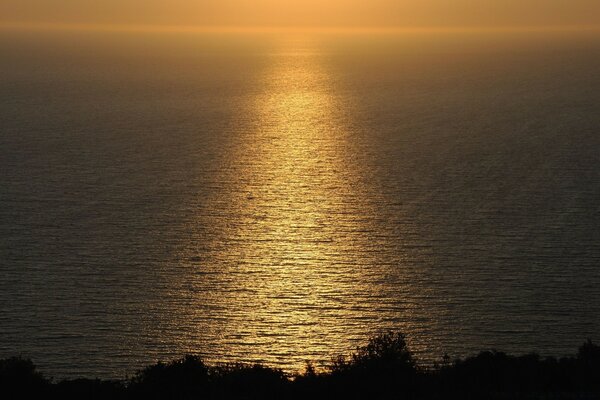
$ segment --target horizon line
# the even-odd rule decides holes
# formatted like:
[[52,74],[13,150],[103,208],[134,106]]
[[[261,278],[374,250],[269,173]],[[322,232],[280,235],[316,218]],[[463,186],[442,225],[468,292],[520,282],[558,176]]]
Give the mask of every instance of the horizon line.
[[88,23],[42,23],[20,22],[0,22],[0,30],[15,30],[46,31],[50,30],[63,31],[139,32],[174,33],[379,33],[383,34],[390,33],[459,33],[480,32],[484,33],[553,32],[600,32],[600,25],[536,25],[476,26],[472,25],[460,26],[392,26],[381,27],[363,26],[354,27],[350,26],[245,26],[219,25],[177,25],[155,24],[110,24]]

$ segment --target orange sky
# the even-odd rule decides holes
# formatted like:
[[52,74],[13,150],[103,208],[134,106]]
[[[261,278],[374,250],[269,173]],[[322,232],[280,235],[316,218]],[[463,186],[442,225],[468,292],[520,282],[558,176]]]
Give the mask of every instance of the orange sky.
[[381,28],[398,27],[403,28],[436,27],[495,27],[600,26],[600,0],[0,0],[0,23],[16,23],[144,25],[192,26],[281,27],[358,27]]

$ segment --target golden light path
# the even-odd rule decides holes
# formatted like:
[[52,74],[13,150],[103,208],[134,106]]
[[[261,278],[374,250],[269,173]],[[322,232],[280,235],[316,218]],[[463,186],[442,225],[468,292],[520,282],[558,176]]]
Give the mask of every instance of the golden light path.
[[202,212],[210,215],[210,235],[194,238],[190,253],[201,254],[201,262],[190,267],[187,286],[191,284],[188,314],[175,317],[174,325],[193,325],[195,334],[181,339],[182,351],[200,351],[210,361],[258,361],[293,370],[302,369],[306,360],[327,360],[333,355],[343,353],[364,341],[374,327],[388,323],[397,313],[389,303],[391,296],[385,293],[389,274],[381,262],[385,244],[371,203],[375,195],[368,184],[370,179],[367,166],[360,164],[359,150],[350,125],[348,104],[344,104],[315,44],[307,36],[282,39],[280,48],[270,55],[270,66],[258,85],[260,89],[246,111],[245,129],[230,156],[220,167],[218,181],[221,186],[214,198]]

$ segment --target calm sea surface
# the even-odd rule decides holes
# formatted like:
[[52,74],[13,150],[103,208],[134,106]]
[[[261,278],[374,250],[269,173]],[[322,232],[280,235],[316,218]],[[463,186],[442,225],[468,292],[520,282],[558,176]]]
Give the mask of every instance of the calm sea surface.
[[591,34],[490,34],[316,35],[150,34],[15,32],[0,30],[0,358],[19,354],[31,358],[50,376],[122,377],[149,363],[197,352],[210,361],[262,362],[291,371],[301,370],[307,359],[322,363],[365,342],[369,336],[389,327],[405,332],[418,359],[429,364],[444,355],[461,356],[489,348],[557,355],[572,354],[586,338],[600,339],[600,38]]

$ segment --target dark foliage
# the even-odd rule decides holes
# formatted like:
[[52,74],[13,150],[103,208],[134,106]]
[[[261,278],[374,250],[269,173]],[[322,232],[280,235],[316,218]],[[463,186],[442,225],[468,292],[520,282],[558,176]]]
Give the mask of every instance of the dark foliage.
[[358,348],[356,352],[349,358],[339,357],[333,360],[329,373],[322,377],[326,384],[321,391],[327,393],[332,396],[350,398],[362,398],[374,396],[380,398],[394,397],[399,393],[412,394],[416,387],[417,369],[415,363],[406,343],[405,338],[401,333],[388,332],[379,336],[372,338],[366,346]]
[[441,366],[430,369],[419,368],[411,355],[403,335],[390,331],[370,340],[366,346],[360,347],[350,357],[337,357],[325,371],[319,372],[308,362],[305,374],[291,377],[278,370],[259,365],[231,364],[208,367],[195,355],[168,363],[158,363],[141,370],[131,379],[124,381],[111,381],[80,379],[53,383],[42,376],[31,361],[20,358],[0,359],[0,398],[123,399],[357,399],[593,399],[600,398],[600,348],[588,340],[579,349],[577,356],[565,358],[542,358],[535,354],[513,356],[497,351],[486,351],[474,356],[452,362],[446,358]]
[[64,400],[77,400],[81,399],[98,400],[107,399],[116,400],[127,399],[127,394],[126,389],[123,383],[118,381],[105,381],[97,379],[78,379],[74,380],[65,380],[55,384],[52,397]]
[[13,357],[8,359],[0,360],[0,398],[15,398],[38,397],[39,395],[48,391],[50,386],[49,382],[36,369],[36,367],[31,360],[24,359],[20,357]]
[[208,368],[198,356],[187,356],[183,359],[166,364],[160,362],[152,366],[147,367],[141,371],[139,371],[131,381],[129,387],[129,392],[133,398],[146,399],[171,399],[176,400],[205,398],[208,394],[207,386],[209,377]]
[[291,382],[281,370],[273,369],[259,365],[250,366],[242,364],[230,364],[224,366],[216,367],[211,370],[212,398],[221,399],[278,399],[285,398],[289,396],[288,390]]

